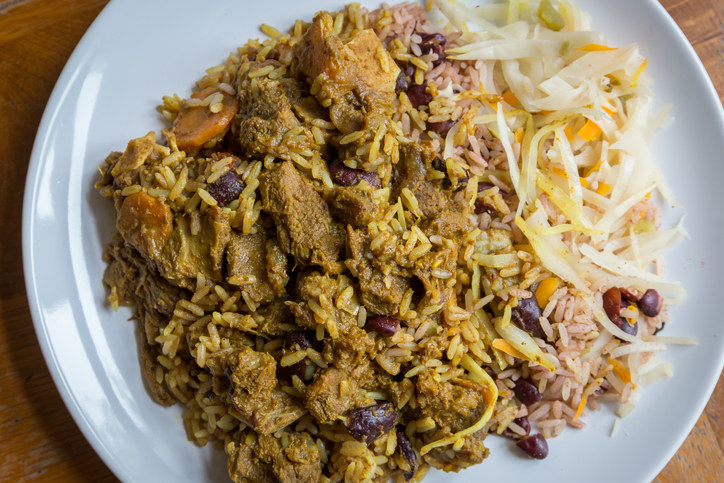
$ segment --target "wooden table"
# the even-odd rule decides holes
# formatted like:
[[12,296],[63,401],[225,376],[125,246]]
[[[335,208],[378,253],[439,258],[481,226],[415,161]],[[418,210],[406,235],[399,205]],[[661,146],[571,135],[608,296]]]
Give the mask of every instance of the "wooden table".
[[[0,0],[0,161],[3,171],[0,177],[0,275],[0,481],[32,480],[53,481],[117,481],[88,444],[65,408],[42,358],[33,328],[24,287],[21,254],[21,211],[24,182],[33,141],[43,110],[59,74],[78,41],[108,0],[78,0],[71,2],[60,0]],[[724,476],[724,378],[720,378],[719,384],[700,419],[683,445],[657,478],[660,483],[720,481]],[[720,94],[724,100],[724,3],[719,0],[661,0],[664,5],[686,34],[704,63]]]

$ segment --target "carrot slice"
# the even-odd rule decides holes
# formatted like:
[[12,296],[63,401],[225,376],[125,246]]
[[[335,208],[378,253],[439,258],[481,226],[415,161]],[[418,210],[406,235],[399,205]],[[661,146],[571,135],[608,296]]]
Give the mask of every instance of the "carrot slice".
[[220,91],[214,87],[210,87],[195,93],[190,97],[202,100],[219,91],[222,95],[220,110],[212,113],[211,106],[184,106],[179,113],[174,123],[172,131],[175,135],[178,148],[185,151],[196,151],[200,149],[211,140],[222,137],[228,130],[231,122],[238,110],[238,102],[235,96]]

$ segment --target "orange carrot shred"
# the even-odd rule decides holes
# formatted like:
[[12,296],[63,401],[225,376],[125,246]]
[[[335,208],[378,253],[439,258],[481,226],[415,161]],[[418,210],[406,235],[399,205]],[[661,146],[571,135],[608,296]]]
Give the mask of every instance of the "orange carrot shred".
[[511,106],[515,106],[519,103],[518,99],[512,91],[509,90],[502,94],[502,96],[503,100]]
[[616,48],[598,44],[588,44],[578,49],[580,51],[586,51],[590,52],[595,51],[605,51],[616,50]]
[[586,393],[582,394],[581,401],[580,401],[575,414],[572,420],[574,421],[578,419],[581,415],[587,403],[587,397],[589,397],[585,394]]
[[604,196],[610,192],[611,191],[611,187],[610,185],[606,183],[600,182],[598,188],[596,189],[596,193],[602,196]]
[[586,122],[583,127],[579,130],[577,134],[587,141],[591,141],[597,138],[602,132],[599,126],[594,122],[589,119]]
[[492,346],[497,349],[513,357],[524,360],[529,360],[529,358],[524,355],[512,346],[505,340],[500,338],[499,338],[493,340]]
[[566,125],[564,129],[564,133],[569,142],[572,141],[572,140],[574,136],[571,128],[570,125]]

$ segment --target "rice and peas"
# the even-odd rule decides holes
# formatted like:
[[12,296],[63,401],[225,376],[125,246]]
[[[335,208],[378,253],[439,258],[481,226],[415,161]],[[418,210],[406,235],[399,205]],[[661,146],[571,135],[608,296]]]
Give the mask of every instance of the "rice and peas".
[[[503,3],[474,8],[439,0],[427,5],[448,20],[447,28],[438,27],[419,4],[388,5],[371,12],[355,4],[332,16],[334,33],[344,40],[372,28],[402,72],[396,86],[397,104],[389,123],[372,133],[356,132],[338,136],[339,146],[356,145],[356,158],[345,161],[345,169],[375,172],[384,187],[371,191],[374,201],[385,207],[367,224],[373,244],[395,239],[412,259],[451,248],[447,239],[420,230],[421,208],[413,192],[403,189],[398,199],[389,199],[389,182],[403,145],[428,141],[437,154],[427,177],[459,187],[450,195],[467,207],[469,229],[455,241],[459,261],[453,271],[437,266],[431,270],[436,286],[455,296],[416,299],[412,288],[403,295],[391,331],[361,303],[354,262],[334,279],[334,300],[320,294],[305,300],[317,321],[316,340],[337,339],[340,328],[330,321],[344,311],[361,329],[377,323],[371,332],[377,347],[373,363],[376,373],[413,381],[430,372],[438,383],[472,381],[485,392],[484,410],[468,428],[443,431],[432,417],[417,417],[419,391],[414,384],[399,384],[394,400],[400,418],[371,442],[349,430],[353,412],[330,424],[306,413],[273,435],[286,451],[302,434],[321,462],[320,480],[422,479],[430,466],[456,471],[487,456],[479,447],[476,459],[461,455],[488,432],[507,435],[532,457],[544,457],[548,447],[532,426],[545,438],[558,436],[566,426],[584,428],[583,416],[606,402],[616,402],[620,418],[634,409],[641,387],[671,375],[672,367],[655,359],[666,343],[694,342],[655,335],[667,321],[666,306],[684,297],[680,285],[664,281],[660,254],[685,234],[680,226],[660,230],[660,214],[650,195],[654,190],[671,199],[647,148],[651,133],[665,122],[664,114],[653,115],[643,58],[635,45],[612,49],[590,28],[587,16],[568,2]],[[259,332],[261,304],[244,287],[257,281],[254,275],[232,275],[219,283],[201,273],[169,297],[166,319],[150,321],[143,297],[131,300],[139,305],[136,316],[149,341],[147,367],[169,404],[178,401],[186,406],[184,422],[189,438],[200,445],[218,441],[231,456],[258,443],[238,407],[218,397],[218,378],[209,367],[210,358],[234,349],[240,337],[258,353],[270,354],[282,369],[303,362],[306,373],[279,381],[279,389],[293,398],[302,398],[318,373],[336,364],[327,353],[304,343],[289,351],[286,337]],[[266,215],[258,188],[261,177],[281,159],[293,162],[299,172],[325,191],[339,182],[319,149],[336,130],[332,121],[313,118],[308,139],[300,129],[285,132],[286,145],[302,148],[237,158],[221,135],[200,148],[204,156],[189,156],[177,147],[176,133],[165,131],[166,145],[155,144],[155,135],[146,136],[150,160],[127,186],[99,183],[102,192],[118,201],[142,192],[187,215],[192,236],[203,236],[205,211],[218,209],[239,234],[254,235]],[[310,26],[299,20],[288,34],[263,24],[268,40],[248,42],[197,82],[197,93],[213,93],[192,98],[166,97],[159,111],[173,123],[184,108],[201,107],[213,113],[224,112],[226,96],[235,96],[243,73],[254,91],[257,79],[288,77],[289,51]],[[234,170],[245,186],[237,196],[221,203],[214,184]],[[366,391],[355,408],[378,407],[392,398],[383,391]],[[264,58],[276,58],[282,66],[250,67]],[[109,284],[111,303],[128,302]],[[442,347],[438,358],[425,349],[433,340]],[[293,318],[284,322],[289,333],[300,329]],[[383,71],[388,58],[378,55]]]

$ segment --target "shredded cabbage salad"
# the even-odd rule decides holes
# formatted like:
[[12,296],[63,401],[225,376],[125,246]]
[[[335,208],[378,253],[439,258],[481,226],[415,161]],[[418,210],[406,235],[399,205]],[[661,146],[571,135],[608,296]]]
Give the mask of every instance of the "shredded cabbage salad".
[[[644,210],[654,207],[650,196],[657,194],[674,206],[679,206],[667,187],[649,148],[653,132],[669,123],[667,107],[654,113],[646,62],[637,45],[609,46],[602,34],[591,30],[590,17],[567,0],[511,1],[474,6],[455,0],[432,0],[427,8],[436,7],[454,28],[462,33],[462,46],[446,51],[449,58],[482,63],[482,94],[494,99],[494,111],[481,109],[472,120],[477,125],[484,125],[500,140],[508,159],[510,180],[519,200],[515,223],[530,243],[542,266],[579,291],[603,328],[586,357],[609,357],[620,380],[633,382],[635,388],[672,375],[671,363],[658,361],[652,354],[671,344],[694,344],[696,340],[685,338],[631,335],[614,325],[602,307],[601,290],[611,287],[633,287],[642,292],[652,288],[659,292],[668,306],[683,300],[685,292],[679,283],[664,280],[660,256],[686,235],[681,222],[663,230],[644,216]],[[508,323],[510,314],[494,326],[487,326],[525,358],[549,367],[545,357],[527,333]],[[622,418],[632,410],[638,398],[638,390],[617,411]],[[458,130],[456,125],[446,136],[444,154],[451,153]],[[604,347],[616,337],[628,343],[604,354]],[[452,89],[441,89],[439,95],[455,97]],[[540,202],[544,194],[548,205]]]

